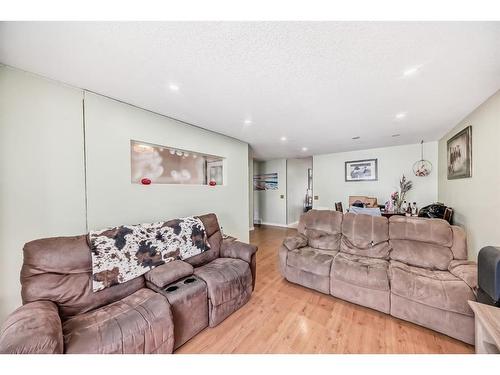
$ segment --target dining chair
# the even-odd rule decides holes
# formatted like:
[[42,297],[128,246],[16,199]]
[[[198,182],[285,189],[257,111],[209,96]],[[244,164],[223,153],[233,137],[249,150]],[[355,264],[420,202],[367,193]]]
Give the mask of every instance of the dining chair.
[[335,210],[339,212],[343,212],[343,209],[342,202],[336,202],[335,205]]
[[451,224],[452,223],[453,209],[449,207],[447,207],[444,212],[443,217],[443,219],[447,221]]

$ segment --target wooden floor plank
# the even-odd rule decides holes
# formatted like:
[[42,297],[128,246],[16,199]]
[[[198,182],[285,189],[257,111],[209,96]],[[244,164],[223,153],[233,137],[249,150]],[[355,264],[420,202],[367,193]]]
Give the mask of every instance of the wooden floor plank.
[[178,349],[175,353],[473,353],[473,347],[459,341],[433,331],[370,309],[360,306],[290,283],[281,277],[278,267],[278,249],[284,237],[295,232],[291,229],[261,226],[251,232],[251,243],[260,247],[257,256],[257,278],[256,287],[250,301],[215,328],[207,328]]

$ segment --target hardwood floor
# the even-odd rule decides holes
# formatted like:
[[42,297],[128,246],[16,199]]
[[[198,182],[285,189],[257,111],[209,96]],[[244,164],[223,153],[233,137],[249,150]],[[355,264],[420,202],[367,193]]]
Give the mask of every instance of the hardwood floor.
[[275,227],[260,227],[251,232],[251,243],[258,245],[256,288],[249,302],[215,328],[207,328],[177,350],[176,353],[473,353],[473,347],[444,335],[385,314],[332,297],[289,282],[282,278],[278,269],[277,250],[285,236],[295,230]]

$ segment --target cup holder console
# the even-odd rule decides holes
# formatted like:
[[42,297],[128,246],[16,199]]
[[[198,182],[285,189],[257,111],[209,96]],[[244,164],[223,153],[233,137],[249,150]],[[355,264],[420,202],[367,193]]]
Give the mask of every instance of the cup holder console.
[[163,287],[159,291],[169,302],[173,316],[174,323],[174,348],[177,348],[183,344],[202,330],[209,325],[208,296],[207,284],[200,278],[193,274],[190,274],[180,278],[174,282]]
[[165,292],[170,293],[178,291],[178,290],[187,288],[193,286],[198,285],[194,283],[199,280],[194,276],[190,276],[188,277],[180,280],[175,283],[168,286],[163,289]]

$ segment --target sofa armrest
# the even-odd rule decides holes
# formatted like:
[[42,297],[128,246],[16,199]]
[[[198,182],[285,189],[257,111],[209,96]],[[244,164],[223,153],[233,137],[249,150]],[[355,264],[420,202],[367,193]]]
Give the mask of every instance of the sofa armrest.
[[220,252],[220,257],[240,259],[246,261],[247,263],[251,263],[252,257],[258,250],[257,246],[233,240],[229,241],[227,240],[223,240]]
[[64,349],[63,339],[62,326],[57,306],[53,302],[47,301],[35,301],[22,306],[9,315],[2,327],[0,334],[0,353],[9,354],[62,354]]
[[462,280],[475,292],[478,284],[477,279],[477,263],[472,261],[462,260],[452,260],[448,268],[449,272]]
[[288,250],[292,250],[306,246],[307,246],[308,242],[306,237],[300,234],[297,234],[297,235],[286,237],[283,242],[283,244]]
[[192,275],[194,273],[194,269],[192,265],[188,263],[181,260],[174,260],[154,268],[146,273],[144,276],[147,281],[155,285],[161,289],[167,285],[179,280],[184,277]]

